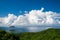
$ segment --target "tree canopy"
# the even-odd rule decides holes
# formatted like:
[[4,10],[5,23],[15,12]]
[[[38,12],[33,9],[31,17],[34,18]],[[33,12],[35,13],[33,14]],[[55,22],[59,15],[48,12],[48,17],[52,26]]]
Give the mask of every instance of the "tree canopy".
[[35,32],[25,32],[17,34],[11,33],[4,31],[0,30],[0,40],[60,40],[60,29],[56,29],[50,28],[52,29],[43,30],[45,31]]

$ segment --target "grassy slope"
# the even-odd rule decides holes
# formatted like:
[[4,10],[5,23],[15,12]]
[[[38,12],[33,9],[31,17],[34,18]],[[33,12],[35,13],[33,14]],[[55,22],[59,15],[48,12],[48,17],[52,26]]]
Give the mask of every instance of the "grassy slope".
[[60,40],[60,29],[50,29],[46,30],[39,32],[34,33],[30,32],[26,32],[18,34],[13,34],[3,31],[0,30],[0,40],[16,40],[14,39],[21,40]]
[[60,40],[60,29],[49,29],[47,30],[35,33],[22,33],[24,34],[21,33],[20,35],[22,40],[26,39],[27,40]]

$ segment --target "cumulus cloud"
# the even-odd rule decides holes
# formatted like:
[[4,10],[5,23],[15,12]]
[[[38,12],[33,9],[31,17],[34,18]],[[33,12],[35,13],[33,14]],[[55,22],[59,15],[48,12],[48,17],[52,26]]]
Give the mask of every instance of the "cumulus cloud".
[[[25,11],[25,13],[26,14],[17,16],[13,14],[7,14],[9,15],[2,18],[0,16],[0,24],[8,25],[9,27],[10,25],[17,26],[22,26],[26,25],[24,26],[35,25],[49,25],[56,24],[60,24],[60,19],[59,21],[60,17],[59,19],[60,15],[60,14],[59,14],[55,12],[50,11],[44,12],[43,13],[44,8],[41,8],[41,10],[32,10],[29,12]],[[57,20],[58,20],[58,21],[57,22]],[[4,25],[2,25],[2,26],[3,26]]]
[[[0,17],[0,26],[32,26],[30,27],[35,26],[47,26],[56,25],[60,25],[60,14],[55,12],[49,11],[43,12],[44,8],[41,8],[41,10],[32,10],[28,12],[29,11],[25,11],[24,15],[21,15],[17,16],[13,14],[8,14],[8,16],[2,17]],[[30,30],[34,29],[32,30],[37,30],[39,28],[30,28]],[[49,26],[48,28],[50,28]],[[29,28],[28,27],[28,29],[29,29]]]

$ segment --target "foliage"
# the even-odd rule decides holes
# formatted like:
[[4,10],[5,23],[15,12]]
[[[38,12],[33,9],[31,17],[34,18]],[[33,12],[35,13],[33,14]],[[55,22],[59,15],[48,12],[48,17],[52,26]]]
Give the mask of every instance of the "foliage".
[[34,32],[36,33],[32,32],[26,32],[18,34],[15,34],[4,31],[0,30],[0,40],[60,40],[60,29],[52,29],[54,28],[46,30],[39,32]]

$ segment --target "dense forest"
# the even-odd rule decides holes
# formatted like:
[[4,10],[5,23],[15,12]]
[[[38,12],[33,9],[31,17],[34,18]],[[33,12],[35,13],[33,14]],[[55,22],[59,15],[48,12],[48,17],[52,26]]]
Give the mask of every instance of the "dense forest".
[[17,34],[11,33],[4,31],[0,30],[0,40],[60,40],[60,29],[56,29],[50,28],[52,29],[48,29],[40,32],[25,32]]

